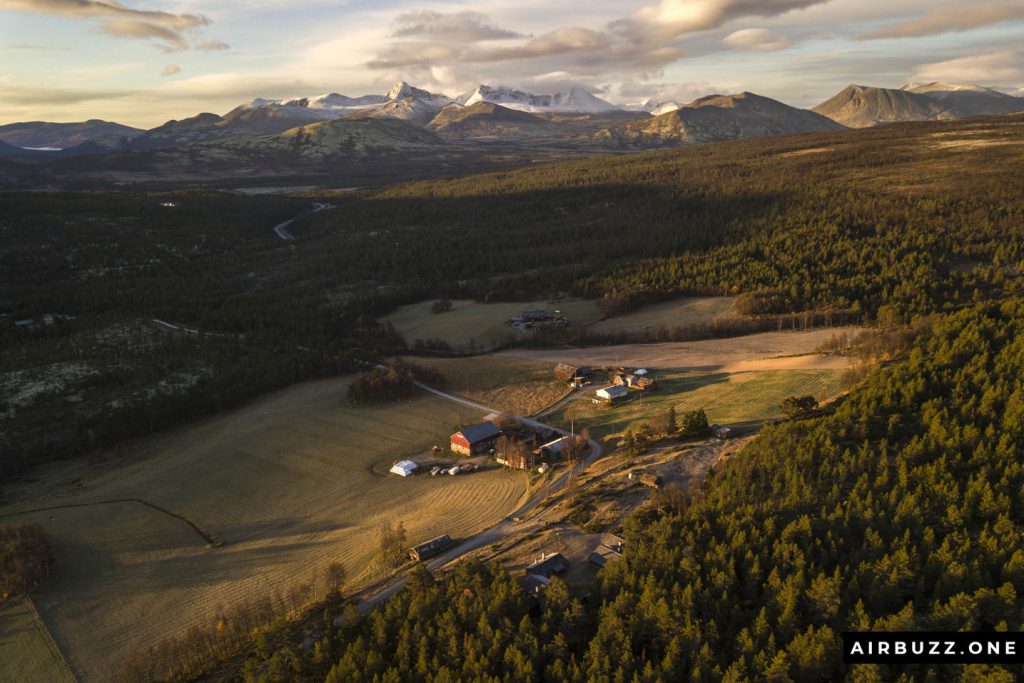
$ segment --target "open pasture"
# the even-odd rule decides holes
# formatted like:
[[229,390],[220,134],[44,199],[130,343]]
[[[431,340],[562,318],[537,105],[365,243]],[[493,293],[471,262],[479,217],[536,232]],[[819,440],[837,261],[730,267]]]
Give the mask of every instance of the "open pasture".
[[0,683],[73,683],[74,679],[70,675],[44,626],[37,617],[28,601],[17,599],[0,606],[0,662],[4,663],[0,671]]
[[453,309],[443,313],[432,313],[431,309],[434,299],[403,306],[382,319],[383,322],[390,322],[411,347],[418,340],[442,340],[458,351],[488,351],[508,340],[518,338],[529,333],[511,327],[507,323],[512,317],[526,310],[546,310],[553,313],[556,309],[569,319],[572,326],[586,326],[599,318],[596,302],[589,300],[570,300],[525,302],[479,303],[469,300],[452,300]]
[[628,400],[613,407],[598,406],[592,403],[588,392],[566,406],[551,419],[568,424],[571,420],[577,429],[588,428],[592,434],[602,437],[620,434],[672,407],[679,413],[703,408],[712,424],[743,425],[781,417],[779,406],[784,399],[790,396],[812,395],[820,401],[830,400],[847,389],[847,372],[836,369],[827,368],[814,370],[773,370],[749,372],[672,372],[659,375],[657,390],[644,394],[631,391]]
[[710,323],[731,316],[734,302],[733,298],[723,297],[693,297],[678,299],[644,306],[632,312],[598,321],[591,325],[588,329],[594,332],[608,334],[612,333],[641,334],[646,331],[652,334],[663,328],[670,330],[679,327]]
[[[270,395],[237,410],[134,443],[122,460],[94,468],[50,469],[33,488],[15,491],[17,501],[0,508],[0,514],[12,521],[33,518],[44,525],[54,545],[58,569],[38,595],[39,611],[76,670],[86,680],[108,680],[122,659],[195,625],[210,629],[225,610],[263,595],[289,592],[301,583],[321,580],[329,563],[342,563],[353,585],[380,572],[375,562],[377,531],[384,522],[404,523],[411,545],[443,532],[461,538],[487,527],[511,512],[526,494],[526,476],[495,469],[458,477],[419,475],[407,479],[380,475],[395,459],[424,454],[434,445],[445,447],[452,430],[481,418],[480,412],[434,397],[356,408],[344,402],[348,379],[307,382]],[[0,629],[11,628],[0,612]]]
[[567,383],[554,377],[554,364],[521,359],[488,355],[449,359],[417,358],[414,363],[439,370],[446,379],[446,390],[514,415],[532,415],[551,405],[569,393]]

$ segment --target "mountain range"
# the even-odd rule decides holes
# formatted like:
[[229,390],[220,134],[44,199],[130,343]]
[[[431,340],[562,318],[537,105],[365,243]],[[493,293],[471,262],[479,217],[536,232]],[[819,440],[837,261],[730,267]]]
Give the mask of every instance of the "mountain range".
[[[411,154],[422,168],[444,166],[456,156],[463,163],[495,163],[488,155],[495,145],[525,160],[536,154],[588,153],[728,140],[768,135],[821,132],[907,121],[938,121],[976,115],[1001,114],[1024,110],[1024,99],[980,86],[937,83],[911,84],[895,90],[853,84],[809,111],[749,92],[703,97],[686,104],[650,99],[637,104],[616,106],[577,86],[552,94],[537,94],[511,88],[481,85],[455,98],[399,82],[385,94],[350,97],[339,93],[275,100],[259,98],[240,105],[225,114],[204,113],[144,130],[98,120],[64,124],[29,122],[0,126],[0,156],[15,164],[57,162],[56,169],[77,173],[98,169],[134,173],[159,169],[163,177],[238,177],[255,173],[299,174],[312,162],[315,173],[329,172],[330,164],[348,159],[362,164],[385,159],[392,170]],[[70,163],[71,158],[89,156],[89,163]],[[25,148],[62,149],[57,152],[29,151]]]

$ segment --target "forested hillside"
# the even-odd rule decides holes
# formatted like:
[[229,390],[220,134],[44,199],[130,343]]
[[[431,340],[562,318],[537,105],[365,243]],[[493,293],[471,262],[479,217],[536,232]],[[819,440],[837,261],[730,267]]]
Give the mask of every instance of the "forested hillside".
[[848,675],[861,682],[908,676],[905,680],[1017,680],[1022,670],[983,665],[895,669],[871,665],[845,669],[839,654],[839,634],[845,630],[1019,630],[1024,599],[1024,517],[1018,497],[1023,483],[1024,391],[1019,378],[1024,356],[1024,303],[1016,300],[1002,304],[981,304],[939,320],[915,342],[905,359],[879,372],[828,415],[773,427],[712,474],[703,486],[675,496],[662,514],[651,509],[629,521],[626,560],[603,570],[596,594],[585,604],[574,598],[556,578],[534,613],[516,583],[499,567],[465,564],[440,582],[419,571],[407,590],[364,619],[349,619],[307,650],[291,644],[263,648],[243,669],[245,680],[410,681],[743,681],[819,681]]

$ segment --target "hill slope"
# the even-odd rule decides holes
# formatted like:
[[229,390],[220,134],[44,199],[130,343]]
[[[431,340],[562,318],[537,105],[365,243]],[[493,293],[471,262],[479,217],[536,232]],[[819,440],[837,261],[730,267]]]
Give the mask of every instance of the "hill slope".
[[0,141],[19,147],[30,148],[56,148],[63,149],[104,138],[131,138],[144,133],[142,130],[113,122],[94,119],[83,122],[69,123],[56,123],[39,121],[14,123],[0,126]]
[[818,132],[839,130],[843,127],[813,112],[794,108],[772,99],[746,92],[727,96],[714,95],[699,99],[683,107],[649,119],[630,122],[600,132],[596,138],[630,145],[655,146],[718,141],[778,134]]
[[511,139],[543,135],[552,135],[564,130],[561,126],[529,113],[512,109],[492,103],[483,101],[467,106],[453,104],[446,106],[425,126],[446,139]]
[[869,127],[883,123],[956,119],[956,114],[940,101],[925,95],[904,90],[889,89],[855,85],[851,85],[811,110],[848,127],[855,128]]
[[952,85],[938,82],[904,87],[907,92],[924,95],[942,104],[959,117],[968,116],[1001,114],[1024,111],[1024,98],[1018,97],[980,86],[972,86]]

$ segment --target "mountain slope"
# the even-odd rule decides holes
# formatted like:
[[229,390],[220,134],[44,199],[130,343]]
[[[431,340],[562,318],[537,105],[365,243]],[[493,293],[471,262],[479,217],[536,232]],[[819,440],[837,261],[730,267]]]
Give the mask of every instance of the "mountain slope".
[[856,128],[868,127],[884,123],[911,121],[943,120],[955,118],[956,114],[941,102],[926,95],[902,90],[880,88],[856,85],[851,85],[811,110],[849,127]]
[[959,117],[966,116],[1003,114],[1024,111],[1024,98],[1014,96],[981,86],[967,85],[954,85],[937,82],[904,87],[905,91],[926,96],[940,103]]
[[507,108],[530,112],[587,112],[591,113],[617,110],[618,107],[596,97],[582,88],[573,87],[566,91],[548,95],[538,95],[506,87],[495,88],[485,85],[480,85],[473,91],[459,99],[463,104],[470,106],[480,102],[488,102],[501,105]]
[[841,130],[842,126],[816,113],[791,107],[775,100],[747,92],[729,96],[713,95],[699,99],[683,107],[649,119],[630,122],[601,131],[596,138],[630,145],[655,146],[718,141],[778,134],[818,132]]
[[0,126],[0,141],[19,147],[28,148],[51,148],[64,149],[103,138],[130,138],[143,134],[143,130],[113,122],[93,119],[87,121],[72,123],[57,123],[37,121],[14,123]]
[[445,139],[511,139],[538,136],[551,136],[563,131],[563,127],[532,114],[488,102],[481,101],[468,106],[453,104],[446,106],[426,125],[427,129],[435,132]]

